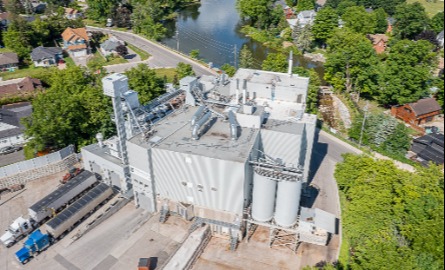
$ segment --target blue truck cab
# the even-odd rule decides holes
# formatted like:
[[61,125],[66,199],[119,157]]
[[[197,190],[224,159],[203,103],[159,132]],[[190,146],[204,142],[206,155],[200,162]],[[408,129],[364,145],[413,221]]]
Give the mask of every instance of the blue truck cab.
[[39,253],[44,250],[51,245],[50,236],[46,234],[42,234],[40,230],[36,230],[31,234],[25,242],[23,248],[16,253],[16,256],[19,261],[23,264],[27,263],[33,255]]

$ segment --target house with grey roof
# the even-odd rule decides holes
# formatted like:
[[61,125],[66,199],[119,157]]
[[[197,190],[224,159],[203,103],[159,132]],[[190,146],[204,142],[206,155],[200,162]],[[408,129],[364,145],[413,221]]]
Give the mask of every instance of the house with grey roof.
[[317,13],[315,10],[305,10],[307,11],[302,11],[298,14],[296,19],[289,19],[287,20],[291,28],[294,29],[297,25],[303,28],[307,25],[311,25],[314,23]]
[[33,49],[31,53],[31,58],[34,63],[35,67],[47,67],[55,65],[62,59],[63,59],[63,52],[62,48],[58,47],[44,47],[40,46],[38,47]]
[[21,123],[21,119],[28,117],[32,114],[32,106],[30,102],[21,103],[6,105],[2,106],[0,110],[0,148],[8,146],[24,144],[26,140],[23,133],[25,128]]
[[114,36],[111,36],[110,38],[100,45],[100,50],[103,55],[106,56],[117,54],[117,50],[116,52],[117,47],[122,46],[120,45],[125,45],[125,43]]
[[19,61],[18,55],[16,53],[6,52],[4,53],[0,53],[0,71],[13,71],[17,69],[18,69]]

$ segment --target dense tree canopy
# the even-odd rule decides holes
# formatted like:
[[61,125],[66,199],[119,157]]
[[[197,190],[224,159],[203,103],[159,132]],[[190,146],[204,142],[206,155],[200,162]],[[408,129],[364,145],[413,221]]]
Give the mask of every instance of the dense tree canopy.
[[340,29],[335,34],[328,42],[328,48],[327,61],[325,65],[325,77],[326,81],[332,84],[337,91],[355,92],[372,94],[375,90],[378,79],[378,72],[379,60],[371,43],[364,35],[356,33],[347,29]]
[[244,45],[241,50],[240,53],[240,62],[239,67],[242,68],[254,68],[254,58],[252,53],[249,48],[245,45]]
[[429,95],[429,82],[432,70],[436,62],[436,55],[433,51],[433,45],[428,42],[423,40],[417,41],[402,40],[391,47],[391,52],[382,70],[379,99],[384,104],[389,104],[394,105],[417,101],[419,99]]
[[285,55],[281,53],[270,53],[264,61],[262,65],[262,69],[268,71],[279,72],[286,73],[288,70],[288,63],[286,55]]
[[313,0],[299,0],[297,5],[296,10],[299,12],[304,11],[311,10],[315,9],[315,1]]
[[33,112],[30,118],[25,122],[26,130],[25,134],[31,139],[29,144],[33,149],[38,151],[50,147],[61,148],[71,144],[81,147],[93,143],[96,133],[101,132],[106,136],[111,135],[114,131],[114,127],[110,117],[112,111],[111,100],[103,95],[100,83],[96,83],[96,79],[88,74],[86,71],[78,67],[69,67],[65,70],[54,70],[49,80],[50,86],[45,93],[38,95],[32,103],[33,107]]
[[283,16],[282,7],[280,6],[274,7],[274,0],[237,0],[237,6],[241,16],[244,20],[249,20],[253,26],[263,29],[267,29],[278,24],[280,20]]
[[165,92],[165,86],[163,78],[157,77],[155,70],[151,69],[145,64],[139,64],[138,66],[131,69],[126,72],[127,77],[128,75],[130,89],[138,92],[140,104],[145,104],[157,97]]
[[179,63],[178,64],[176,70],[177,75],[179,80],[188,76],[195,76],[195,73],[192,66],[190,64],[186,64],[181,62]]
[[316,16],[314,24],[312,28],[312,32],[314,37],[318,42],[325,43],[328,39],[332,37],[333,34],[338,27],[339,22],[339,18],[337,12],[333,8],[327,7],[320,10]]
[[391,161],[376,161],[372,158],[347,154],[343,163],[337,165],[335,176],[343,198],[342,205],[343,244],[348,256],[340,259],[346,269],[365,269],[369,270],[394,269],[438,270],[444,268],[444,190],[443,173],[439,167],[433,166],[427,169],[419,167],[417,172],[413,173],[397,169]]
[[88,17],[91,19],[104,22],[107,18],[111,18],[114,10],[117,6],[119,2],[118,0],[87,0],[88,8]]
[[348,7],[342,17],[343,21],[345,22],[345,26],[358,33],[367,34],[374,33],[376,29],[377,23],[376,17],[374,13],[368,13],[363,6]]
[[414,39],[416,35],[417,35],[427,28],[429,24],[429,19],[427,14],[423,5],[418,2],[411,4],[403,4],[397,7],[396,13],[394,17],[396,20],[396,24],[395,33],[402,39]]

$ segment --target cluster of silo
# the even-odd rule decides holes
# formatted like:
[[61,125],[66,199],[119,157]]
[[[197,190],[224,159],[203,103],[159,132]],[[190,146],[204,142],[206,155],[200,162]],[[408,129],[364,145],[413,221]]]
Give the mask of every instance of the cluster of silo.
[[269,222],[274,220],[276,225],[286,228],[292,227],[297,222],[300,204],[300,201],[302,189],[302,182],[300,177],[293,175],[288,175],[284,172],[280,173],[272,173],[266,170],[256,168],[254,174],[253,198],[251,215],[253,219],[259,222]]

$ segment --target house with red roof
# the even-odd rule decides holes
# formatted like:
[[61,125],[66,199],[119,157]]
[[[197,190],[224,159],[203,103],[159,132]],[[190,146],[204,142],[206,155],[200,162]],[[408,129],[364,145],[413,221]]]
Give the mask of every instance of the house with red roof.
[[402,120],[418,131],[424,132],[425,130],[422,126],[430,122],[433,122],[437,116],[441,114],[442,109],[438,102],[433,98],[426,98],[413,103],[409,103],[404,105],[398,106],[393,106],[391,109],[391,114],[395,117]]
[[72,28],[68,27],[62,34],[63,42],[63,48],[73,57],[79,57],[86,56],[91,53],[90,44],[90,38],[87,33],[86,28]]

